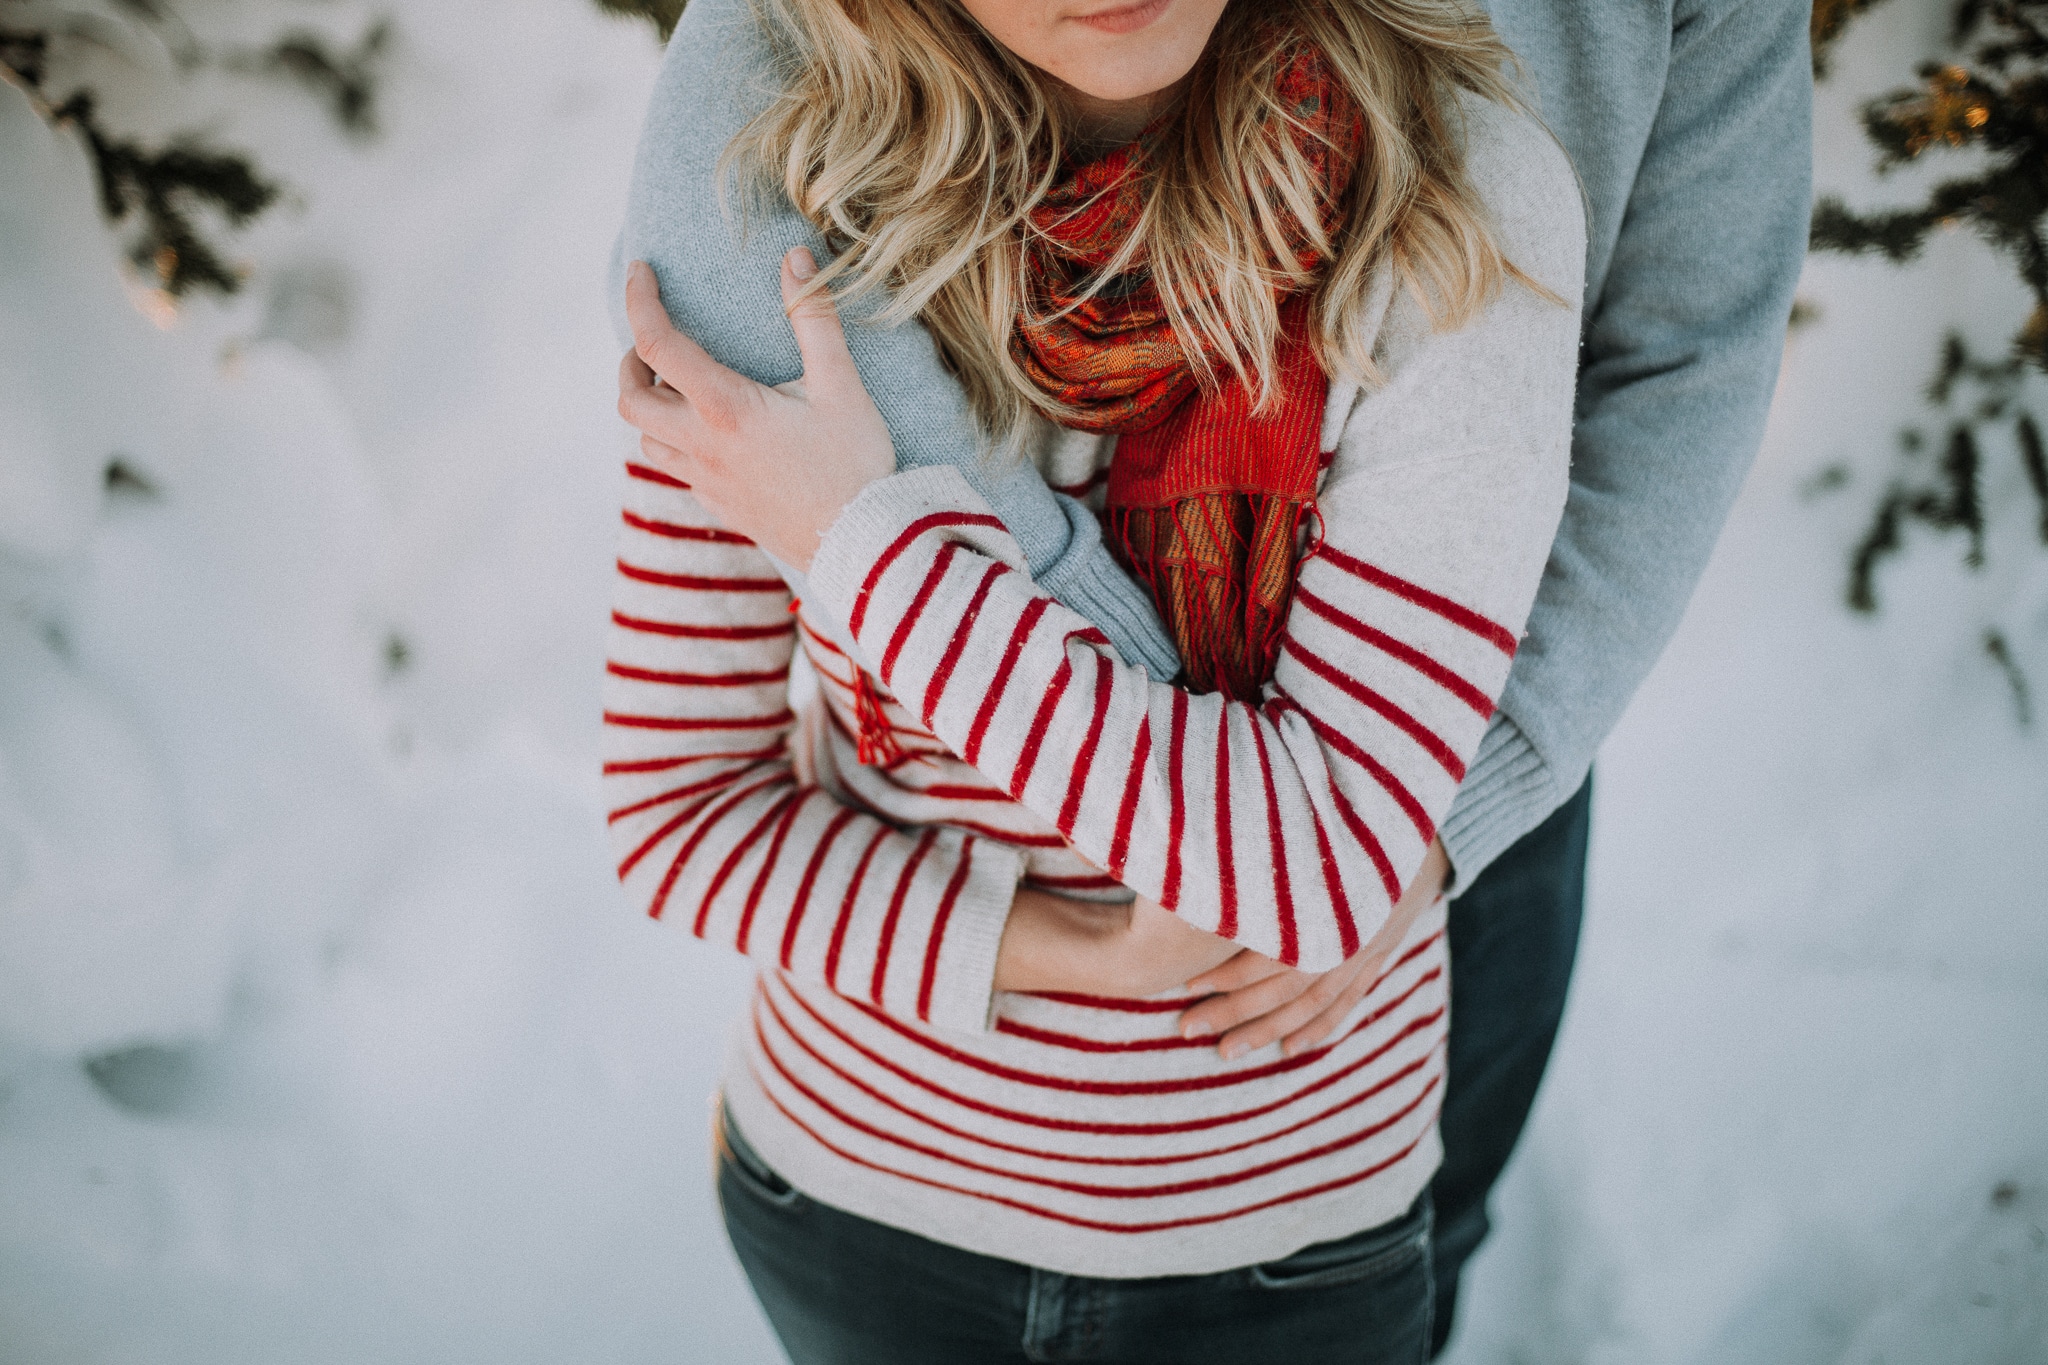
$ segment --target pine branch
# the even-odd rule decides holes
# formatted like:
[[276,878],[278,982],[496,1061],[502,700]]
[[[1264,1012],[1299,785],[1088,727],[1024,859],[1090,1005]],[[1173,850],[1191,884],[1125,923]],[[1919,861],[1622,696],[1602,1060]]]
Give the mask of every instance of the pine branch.
[[290,79],[329,104],[332,114],[345,132],[366,139],[377,132],[375,100],[380,65],[391,38],[391,23],[387,17],[374,22],[353,50],[335,54],[320,35],[305,31],[289,34],[263,52],[235,54],[226,60],[229,68]]

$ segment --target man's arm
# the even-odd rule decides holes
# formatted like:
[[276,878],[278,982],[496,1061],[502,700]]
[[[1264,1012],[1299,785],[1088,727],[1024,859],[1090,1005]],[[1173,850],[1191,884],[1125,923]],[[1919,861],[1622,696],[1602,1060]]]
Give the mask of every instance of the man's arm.
[[[780,265],[787,250],[805,245],[822,261],[831,253],[810,223],[780,193],[749,198],[735,188],[731,214],[720,200],[719,160],[728,142],[766,102],[772,57],[749,0],[696,0],[681,18],[653,92],[611,279],[612,306],[623,337],[624,262],[644,258],[654,269],[673,320],[722,363],[765,385],[794,380],[803,368],[782,306]],[[1093,514],[1073,499],[1053,492],[1029,461],[981,458],[984,442],[960,384],[945,368],[923,327],[868,325],[864,307],[844,317],[849,349],[892,434],[900,467],[953,464],[1012,529],[1036,582],[1105,632],[1123,658],[1166,680],[1179,673],[1179,658],[1145,590],[1114,562]]]
[[[1662,99],[1647,133],[1603,279],[1590,277],[1569,501],[1502,704],[1441,833],[1461,887],[1577,790],[1598,748],[1674,632],[1761,439],[1805,244],[1811,196],[1810,79],[1806,6],[1779,0],[1703,0],[1675,7]],[[1587,33],[1583,51],[1558,57],[1562,89],[1545,89],[1546,114],[1585,171],[1594,202],[1596,276],[1604,249],[1597,230],[1620,193],[1595,177],[1612,167],[1614,116],[1594,92],[1571,89],[1572,61],[1603,41]],[[1532,51],[1597,26],[1599,6],[1503,1],[1502,28],[1513,42],[1525,26]]]

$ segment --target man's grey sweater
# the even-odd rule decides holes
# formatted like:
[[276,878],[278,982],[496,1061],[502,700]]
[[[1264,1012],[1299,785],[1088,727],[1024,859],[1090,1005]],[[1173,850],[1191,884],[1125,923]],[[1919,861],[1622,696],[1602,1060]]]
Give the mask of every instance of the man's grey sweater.
[[[1490,0],[1494,22],[1525,64],[1540,112],[1574,159],[1590,201],[1586,299],[1570,495],[1528,630],[1497,714],[1440,833],[1463,885],[1577,790],[1603,740],[1674,630],[1760,440],[1805,243],[1810,194],[1810,100],[1806,6],[1782,0]],[[721,205],[715,166],[726,143],[764,101],[770,61],[746,0],[694,0],[677,31],[651,102],[612,284],[615,317],[623,294],[623,261],[639,257],[654,265],[674,319],[725,363],[768,384],[796,378],[801,365],[779,301],[779,259],[791,246],[824,244],[787,202],[749,203],[743,232]],[[854,316],[848,329],[853,354],[894,436],[901,466],[956,463],[1012,529],[1042,585],[1103,628],[1125,658],[1171,677],[1179,660],[1144,595],[1112,561],[1086,508],[1049,490],[1029,464],[984,460],[965,398],[919,327],[866,327]]]

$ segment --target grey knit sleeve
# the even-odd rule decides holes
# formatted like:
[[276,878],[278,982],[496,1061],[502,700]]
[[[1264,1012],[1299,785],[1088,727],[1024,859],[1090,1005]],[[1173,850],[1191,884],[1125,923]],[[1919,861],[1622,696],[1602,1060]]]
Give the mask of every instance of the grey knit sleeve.
[[[824,244],[809,222],[782,198],[720,196],[717,162],[728,141],[763,104],[772,76],[771,54],[747,0],[694,0],[673,36],[650,103],[610,282],[614,320],[622,324],[623,262],[643,258],[655,269],[672,319],[724,364],[767,385],[799,378],[801,360],[781,306],[780,260],[789,249],[804,244],[827,260]],[[1010,528],[1037,583],[1104,631],[1123,658],[1166,680],[1179,672],[1178,656],[1147,595],[1112,559],[1091,511],[1052,490],[1031,463],[988,456],[961,386],[943,366],[931,337],[919,325],[874,326],[856,309],[844,318],[852,355],[893,436],[900,468],[953,464]]]

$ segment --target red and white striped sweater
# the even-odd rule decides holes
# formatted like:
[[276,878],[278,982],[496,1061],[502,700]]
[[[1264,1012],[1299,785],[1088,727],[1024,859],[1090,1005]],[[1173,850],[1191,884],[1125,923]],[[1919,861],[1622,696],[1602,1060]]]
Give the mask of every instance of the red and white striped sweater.
[[[1274,1047],[1230,1063],[1175,1028],[1184,1001],[992,994],[994,956],[1018,881],[1078,895],[1146,894],[1200,927],[1309,970],[1333,967],[1371,937],[1418,866],[1502,690],[1564,500],[1578,312],[1515,286],[1460,332],[1435,334],[1411,297],[1393,297],[1375,345],[1382,383],[1333,387],[1324,440],[1333,451],[1274,679],[1257,706],[1187,693],[1120,662],[1099,632],[1037,588],[1002,524],[949,466],[906,471],[868,487],[827,535],[797,605],[770,560],[658,471],[632,466],[621,536],[607,692],[607,786],[621,879],[640,910],[757,958],[764,971],[727,1078],[726,1099],[751,1143],[796,1186],[823,1202],[949,1243],[1069,1273],[1114,1276],[1201,1273],[1273,1258],[1398,1216],[1434,1171],[1447,990],[1442,907],[1424,915],[1369,995],[1327,1044],[1284,1060]],[[1514,114],[1472,104],[1467,162],[1515,264],[1568,301],[1579,297],[1584,239],[1575,179],[1548,134]],[[1072,437],[1054,444],[1061,483],[1106,459],[1108,444]],[[791,664],[799,642],[820,683],[801,716],[790,708]]]

